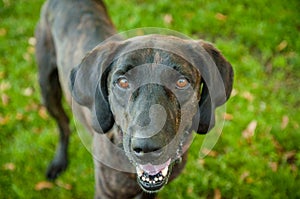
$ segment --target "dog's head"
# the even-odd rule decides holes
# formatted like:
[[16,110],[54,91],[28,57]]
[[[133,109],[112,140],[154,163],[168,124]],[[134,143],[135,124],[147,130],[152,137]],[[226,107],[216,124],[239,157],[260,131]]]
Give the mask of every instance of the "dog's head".
[[214,117],[215,108],[225,103],[229,97],[232,89],[233,73],[232,68],[219,51],[210,44],[203,41],[197,41],[185,40],[170,36],[149,35],[135,38],[124,41],[114,41],[105,43],[97,47],[87,55],[79,66],[71,72],[71,89],[74,99],[81,105],[88,107],[91,111],[93,127],[97,133],[107,133],[114,124],[119,128],[122,135],[122,145],[128,157],[136,167],[139,185],[146,191],[151,192],[160,190],[167,181],[172,169],[173,162],[181,156],[188,141],[192,130],[202,134],[207,133],[214,125]]

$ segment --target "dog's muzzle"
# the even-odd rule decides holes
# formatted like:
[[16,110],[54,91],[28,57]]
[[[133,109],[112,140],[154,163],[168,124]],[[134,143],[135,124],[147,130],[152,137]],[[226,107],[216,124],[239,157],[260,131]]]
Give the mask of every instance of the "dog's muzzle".
[[172,168],[173,164],[171,164],[171,159],[168,160],[168,161],[162,164],[158,165],[154,165],[150,163],[142,165],[141,164],[137,165],[136,169],[137,173],[137,180],[142,189],[147,192],[156,192],[162,189],[163,187],[168,181]]

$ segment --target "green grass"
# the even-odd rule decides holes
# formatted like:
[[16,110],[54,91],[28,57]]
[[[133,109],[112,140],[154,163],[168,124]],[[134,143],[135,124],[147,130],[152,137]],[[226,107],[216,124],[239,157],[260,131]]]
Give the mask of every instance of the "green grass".
[[[235,74],[234,94],[227,104],[227,111],[233,117],[225,123],[222,135],[210,155],[203,159],[199,158],[202,136],[196,137],[190,151],[189,163],[181,176],[170,184],[159,194],[158,198],[243,198],[300,198],[300,177],[299,173],[300,163],[300,94],[299,89],[300,67],[300,42],[299,38],[300,26],[299,1],[293,0],[287,3],[279,0],[248,0],[240,1],[234,0],[214,1],[198,0],[194,1],[168,0],[153,1],[147,0],[136,0],[128,1],[106,0],[110,14],[118,30],[123,31],[141,27],[160,27],[174,29],[196,39],[200,38],[213,42],[234,66]],[[54,153],[58,135],[53,120],[46,116],[40,101],[39,88],[37,84],[37,69],[34,57],[34,50],[29,38],[33,37],[34,28],[39,16],[39,11],[43,1],[15,0],[0,0],[0,7],[0,186],[0,198],[93,198],[94,185],[92,157],[80,142],[78,135],[74,133],[71,140],[71,162],[67,171],[48,189],[36,190],[36,185],[45,180],[44,174],[48,163]],[[254,135],[247,138],[242,133],[253,120],[257,122]]]

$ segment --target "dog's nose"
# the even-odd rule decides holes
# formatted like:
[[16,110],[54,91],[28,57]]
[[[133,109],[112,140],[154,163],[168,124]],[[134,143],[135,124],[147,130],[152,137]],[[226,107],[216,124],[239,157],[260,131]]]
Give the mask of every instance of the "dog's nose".
[[162,153],[161,146],[160,146],[154,141],[148,138],[134,138],[136,139],[132,139],[132,142],[131,147],[132,145],[132,150],[137,157],[142,157],[147,154],[151,155],[153,157],[159,157]]

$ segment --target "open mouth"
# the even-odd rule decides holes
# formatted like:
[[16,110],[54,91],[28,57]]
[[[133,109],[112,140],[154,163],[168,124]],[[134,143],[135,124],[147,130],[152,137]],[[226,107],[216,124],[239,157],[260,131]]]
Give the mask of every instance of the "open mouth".
[[156,192],[162,189],[164,185],[168,182],[168,179],[172,170],[171,159],[169,159],[166,163],[159,165],[153,165],[149,163],[144,165],[139,165],[136,167],[137,175],[137,180],[142,189],[147,192]]

